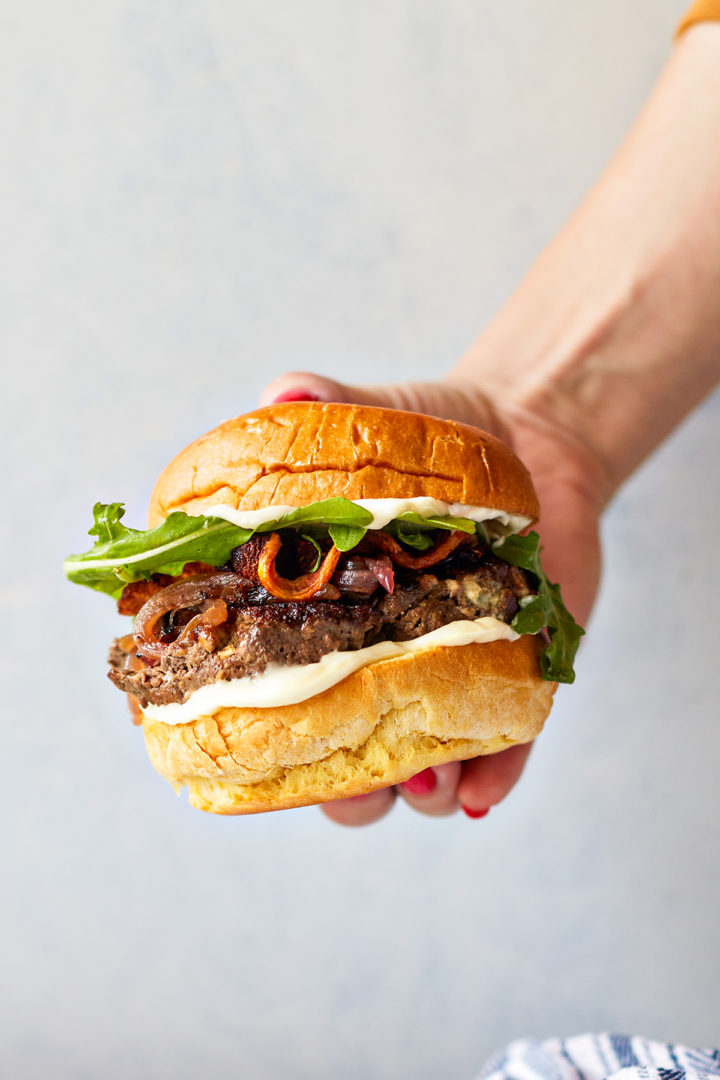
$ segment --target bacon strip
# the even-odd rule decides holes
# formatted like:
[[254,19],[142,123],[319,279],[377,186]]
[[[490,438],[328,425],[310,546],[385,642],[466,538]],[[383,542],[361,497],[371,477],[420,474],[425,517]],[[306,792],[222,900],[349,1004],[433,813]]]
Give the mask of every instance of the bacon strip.
[[366,533],[366,539],[389,555],[396,564],[405,568],[417,570],[424,569],[433,565],[445,558],[466,539],[467,534],[460,530],[450,531],[440,538],[430,550],[418,555],[412,555],[403,548],[398,541],[386,533],[379,530],[373,530]]
[[324,557],[317,570],[294,579],[288,579],[280,576],[276,571],[275,562],[283,542],[278,532],[273,532],[265,542],[260,557],[257,570],[259,581],[268,592],[278,599],[290,601],[307,600],[314,596],[331,578],[337,565],[341,552],[333,545]]
[[201,562],[190,562],[184,566],[178,578],[162,574],[155,574],[148,580],[139,580],[126,585],[118,601],[118,612],[122,615],[137,615],[145,603],[154,595],[166,586],[190,576],[206,573],[214,573],[216,568]]

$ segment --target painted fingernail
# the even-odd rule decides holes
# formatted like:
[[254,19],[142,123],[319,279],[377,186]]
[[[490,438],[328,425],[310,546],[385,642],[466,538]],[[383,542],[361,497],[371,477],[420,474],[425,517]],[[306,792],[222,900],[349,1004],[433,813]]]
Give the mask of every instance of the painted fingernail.
[[436,788],[436,777],[432,768],[427,768],[409,779],[402,784],[403,788],[414,795],[425,795],[430,793]]
[[489,812],[489,808],[477,810],[470,809],[470,808],[462,805],[462,810],[469,818],[474,819],[479,819],[485,817]]
[[279,403],[299,401],[319,401],[320,399],[317,395],[307,390],[300,388],[293,388],[278,395],[273,399],[273,403]]

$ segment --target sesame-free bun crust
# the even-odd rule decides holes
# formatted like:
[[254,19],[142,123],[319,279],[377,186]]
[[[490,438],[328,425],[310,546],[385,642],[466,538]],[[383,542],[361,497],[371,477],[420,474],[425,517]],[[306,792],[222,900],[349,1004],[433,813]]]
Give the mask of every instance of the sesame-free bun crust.
[[152,495],[148,521],[152,528],[174,510],[199,515],[218,503],[246,511],[273,505],[301,506],[333,497],[359,499],[431,497],[446,502],[485,507],[536,520],[538,513],[537,500],[528,471],[503,442],[474,427],[419,414],[359,405],[293,402],[273,405],[227,421],[189,445],[164,469]]
[[187,786],[193,807],[220,814],[241,814],[290,808],[362,794],[403,781],[426,767],[495,752],[533,739],[541,730],[552,703],[555,685],[540,678],[538,658],[542,642],[526,635],[514,642],[505,641],[436,648],[371,664],[355,672],[330,689],[298,705],[269,708],[226,708],[190,723],[174,726],[143,718],[148,753],[156,769],[176,787]]

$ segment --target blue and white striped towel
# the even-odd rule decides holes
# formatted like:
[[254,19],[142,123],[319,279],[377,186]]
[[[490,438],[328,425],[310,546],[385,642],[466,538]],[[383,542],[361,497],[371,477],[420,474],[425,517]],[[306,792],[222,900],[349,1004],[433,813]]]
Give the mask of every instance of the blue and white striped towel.
[[477,1080],[714,1080],[720,1076],[720,1051],[696,1049],[678,1045],[661,1044],[637,1037],[604,1034],[600,1035],[581,1035],[563,1040],[559,1039],[538,1040],[526,1039],[514,1042],[488,1062]]

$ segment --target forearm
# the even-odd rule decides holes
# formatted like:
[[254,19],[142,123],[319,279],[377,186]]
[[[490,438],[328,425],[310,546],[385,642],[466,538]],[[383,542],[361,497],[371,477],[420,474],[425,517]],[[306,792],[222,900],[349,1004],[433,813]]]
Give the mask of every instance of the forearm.
[[477,384],[507,405],[531,413],[586,447],[601,465],[605,499],[710,390],[720,375],[720,25],[706,24],[690,31],[679,43],[652,96],[621,149],[584,203],[531,269],[509,301],[451,375],[449,380]]

